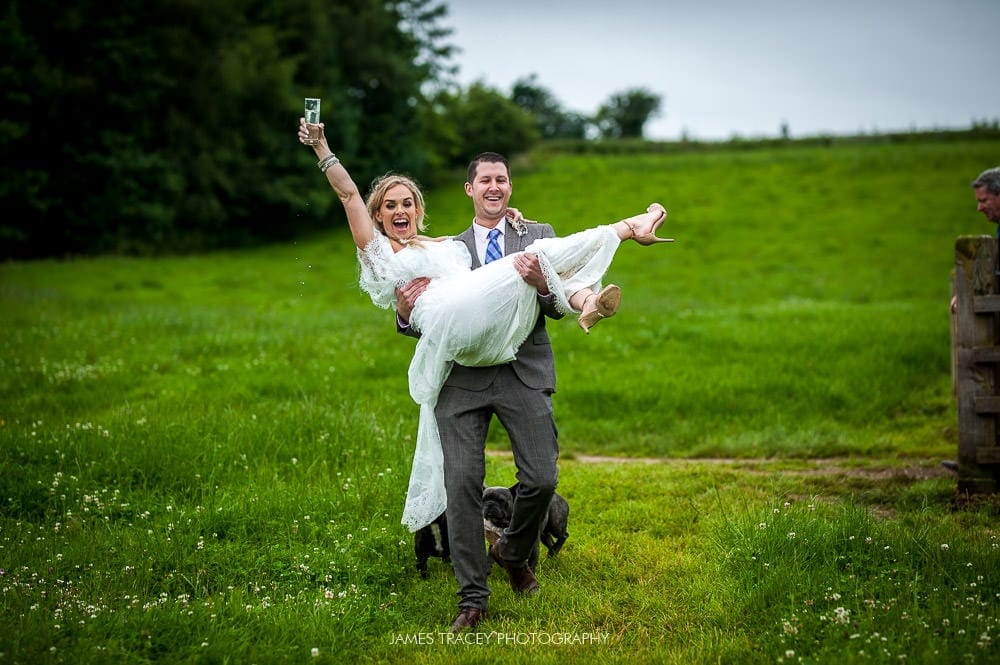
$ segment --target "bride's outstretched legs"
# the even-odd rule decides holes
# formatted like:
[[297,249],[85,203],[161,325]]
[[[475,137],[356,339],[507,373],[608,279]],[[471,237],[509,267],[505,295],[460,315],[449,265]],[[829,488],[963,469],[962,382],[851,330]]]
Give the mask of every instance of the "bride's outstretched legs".
[[573,294],[569,300],[571,306],[581,312],[577,322],[588,335],[591,327],[601,320],[613,316],[618,310],[621,296],[619,287],[613,284],[609,284],[598,293],[594,293],[591,289],[582,289]]
[[673,238],[661,238],[656,236],[655,231],[664,223],[667,213],[663,206],[658,203],[652,203],[647,209],[646,213],[638,215],[619,221],[612,225],[621,240],[634,239],[638,244],[647,245],[663,242],[672,242]]

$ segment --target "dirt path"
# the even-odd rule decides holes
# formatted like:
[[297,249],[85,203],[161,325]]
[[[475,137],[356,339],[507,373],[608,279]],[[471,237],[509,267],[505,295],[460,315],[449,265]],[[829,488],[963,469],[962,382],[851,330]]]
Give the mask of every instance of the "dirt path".
[[[662,458],[569,454],[560,459],[560,463],[609,464],[665,464],[684,465],[717,464],[738,467],[744,472],[767,474],[779,470],[783,473],[799,475],[834,475],[858,477],[874,480],[908,479],[921,480],[941,477],[956,476],[955,472],[942,466],[939,460],[924,459],[908,460],[901,464],[867,463],[856,458],[826,458],[809,460],[765,458]],[[508,451],[490,450],[487,454],[495,458],[512,459],[512,454]]]

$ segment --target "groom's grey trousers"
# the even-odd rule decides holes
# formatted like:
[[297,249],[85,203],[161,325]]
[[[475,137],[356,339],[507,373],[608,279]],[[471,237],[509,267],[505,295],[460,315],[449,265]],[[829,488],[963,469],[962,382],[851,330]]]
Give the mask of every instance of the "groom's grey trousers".
[[488,387],[477,391],[446,385],[441,391],[436,410],[442,444],[447,495],[447,517],[452,562],[459,585],[459,606],[486,609],[490,591],[486,578],[491,565],[485,548],[482,500],[485,472],[485,439],[491,417],[495,414],[510,436],[517,472],[518,487],[511,523],[505,534],[505,554],[511,563],[523,566],[539,537],[540,528],[558,481],[557,463],[558,447],[550,394],[546,391],[526,388],[509,365],[501,366]]

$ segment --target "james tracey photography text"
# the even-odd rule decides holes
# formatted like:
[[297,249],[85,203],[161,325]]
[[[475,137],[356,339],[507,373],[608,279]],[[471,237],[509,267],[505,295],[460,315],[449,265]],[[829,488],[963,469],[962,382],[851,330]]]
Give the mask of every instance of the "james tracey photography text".
[[461,633],[439,632],[395,633],[390,636],[390,645],[405,645],[464,644],[509,646],[518,645],[583,645],[607,643],[611,633],[594,632],[590,633],[564,633],[530,632],[504,633],[494,631],[492,632],[471,632]]

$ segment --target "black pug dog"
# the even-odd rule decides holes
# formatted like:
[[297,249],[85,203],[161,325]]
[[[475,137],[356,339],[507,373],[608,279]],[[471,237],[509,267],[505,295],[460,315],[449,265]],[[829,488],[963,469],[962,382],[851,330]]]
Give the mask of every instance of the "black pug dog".
[[446,518],[444,512],[430,524],[416,531],[414,535],[414,548],[416,556],[416,569],[422,578],[428,578],[427,560],[432,556],[439,557],[445,562],[450,562],[450,551]]
[[[485,487],[483,498],[483,514],[485,529],[497,538],[510,523],[514,500],[518,485],[509,488],[496,486]],[[547,547],[549,557],[556,556],[569,536],[567,529],[569,512],[569,505],[563,497],[556,493],[552,497],[547,514],[543,521],[539,540]],[[539,543],[535,543],[527,564],[533,570],[537,567],[539,556]]]

